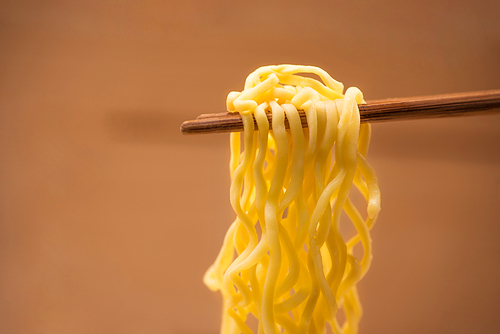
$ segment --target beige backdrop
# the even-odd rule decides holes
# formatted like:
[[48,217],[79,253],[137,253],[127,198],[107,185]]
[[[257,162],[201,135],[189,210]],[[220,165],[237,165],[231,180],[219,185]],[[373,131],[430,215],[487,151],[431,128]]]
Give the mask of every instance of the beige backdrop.
[[[231,90],[241,90],[245,76],[260,65],[286,63],[320,65],[347,86],[356,85],[371,99],[469,91],[500,88],[500,1],[445,0],[379,1],[76,1],[52,0],[48,1],[0,1],[0,333],[148,333],[199,334],[218,333],[221,297],[202,286],[202,276],[216,255],[226,229],[233,218],[228,199],[228,135],[182,136],[178,129],[181,122],[202,113],[224,111],[226,94]],[[461,333],[498,333],[500,325],[500,218],[500,115],[478,117],[374,124],[370,160],[379,173],[384,207],[373,233],[375,258],[371,270],[360,286],[365,313],[360,334]]]

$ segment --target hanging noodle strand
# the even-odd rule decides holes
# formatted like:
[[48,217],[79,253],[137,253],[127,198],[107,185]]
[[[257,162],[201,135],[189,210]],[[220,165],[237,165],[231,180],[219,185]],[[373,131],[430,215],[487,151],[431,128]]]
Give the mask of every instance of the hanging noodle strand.
[[[250,314],[258,320],[257,334],[299,333],[325,333],[328,327],[335,334],[356,334],[362,313],[356,285],[369,269],[372,257],[372,245],[369,231],[374,225],[380,210],[380,194],[376,174],[366,159],[370,138],[370,124],[360,124],[358,104],[365,103],[360,89],[350,87],[343,95],[343,86],[322,69],[311,66],[281,65],[261,67],[247,77],[243,91],[229,93],[227,101],[228,111],[241,114],[244,125],[243,139],[238,133],[231,133],[231,175],[230,202],[237,217],[228,230],[218,257],[205,275],[204,282],[212,290],[221,291],[223,298],[222,334],[253,333],[248,321]],[[365,209],[357,208],[350,192],[354,185],[367,203]],[[350,224],[354,234],[346,241],[341,231],[342,224]],[[302,128],[298,110],[304,110],[308,124],[307,130]],[[355,256],[354,249],[358,244],[363,250],[361,258]],[[272,113],[272,131],[267,118],[267,113]],[[317,75],[320,80],[312,79],[310,74]],[[342,211],[349,219],[343,222]],[[289,129],[285,129],[285,118],[289,124]]]

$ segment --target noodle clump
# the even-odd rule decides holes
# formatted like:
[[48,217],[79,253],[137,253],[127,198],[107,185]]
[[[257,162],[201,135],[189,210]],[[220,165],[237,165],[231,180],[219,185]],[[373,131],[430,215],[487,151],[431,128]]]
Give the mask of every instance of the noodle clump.
[[[360,89],[350,87],[343,95],[343,85],[332,78],[322,69],[310,66],[280,65],[261,67],[248,76],[243,92],[231,92],[227,99],[228,111],[240,113],[244,124],[243,138],[237,133],[231,133],[231,175],[230,200],[237,217],[228,230],[218,257],[205,275],[204,282],[212,291],[220,290],[223,296],[222,334],[253,333],[249,325],[250,313],[258,320],[257,332],[266,334],[287,333],[325,333],[327,326],[335,333],[357,333],[362,312],[358,296],[356,285],[369,269],[372,257],[372,249],[369,231],[376,221],[380,208],[380,193],[375,172],[366,160],[370,137],[370,124],[360,124],[358,104],[365,103]],[[353,183],[366,201],[366,209],[359,211],[349,196]],[[348,218],[343,224],[352,223],[354,235],[346,242],[341,234],[341,214],[343,210]],[[303,129],[298,110],[304,110],[308,127]],[[362,245],[362,256],[354,256],[355,245]],[[299,74],[313,74],[319,76],[317,80]],[[267,113],[272,113],[272,125],[268,123]],[[289,129],[284,126],[287,118]]]

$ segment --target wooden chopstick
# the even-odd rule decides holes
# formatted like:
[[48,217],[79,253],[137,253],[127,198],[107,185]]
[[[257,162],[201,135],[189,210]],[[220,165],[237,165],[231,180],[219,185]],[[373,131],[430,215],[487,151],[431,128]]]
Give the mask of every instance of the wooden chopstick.
[[[390,99],[370,101],[366,104],[359,105],[361,122],[371,122],[369,123],[388,121],[445,117],[481,114],[487,114],[495,112],[500,112],[500,90],[485,91],[419,97]],[[183,134],[201,134],[231,132],[239,132],[243,131],[243,125],[241,117],[238,113],[225,113],[201,114],[196,120],[186,121],[181,125],[181,130]],[[303,127],[307,127],[306,117],[304,111],[299,111],[300,116]],[[268,118],[271,125],[271,114],[267,114]],[[284,123],[288,128],[288,121]]]

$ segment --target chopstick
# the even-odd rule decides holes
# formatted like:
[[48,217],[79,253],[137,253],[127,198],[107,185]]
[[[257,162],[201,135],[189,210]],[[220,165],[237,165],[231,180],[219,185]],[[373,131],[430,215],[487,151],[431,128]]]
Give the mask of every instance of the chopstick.
[[[361,122],[368,122],[373,123],[377,122],[433,118],[483,114],[500,112],[500,90],[485,91],[418,97],[390,99],[370,101],[366,104],[359,105]],[[241,117],[238,113],[226,113],[201,114],[196,120],[185,121],[181,126],[182,134],[202,134],[232,132],[243,132],[243,125]],[[299,111],[300,116],[303,127],[308,127],[304,111]],[[271,125],[271,114],[267,114],[268,119]],[[284,125],[288,127],[288,123],[286,120]]]

